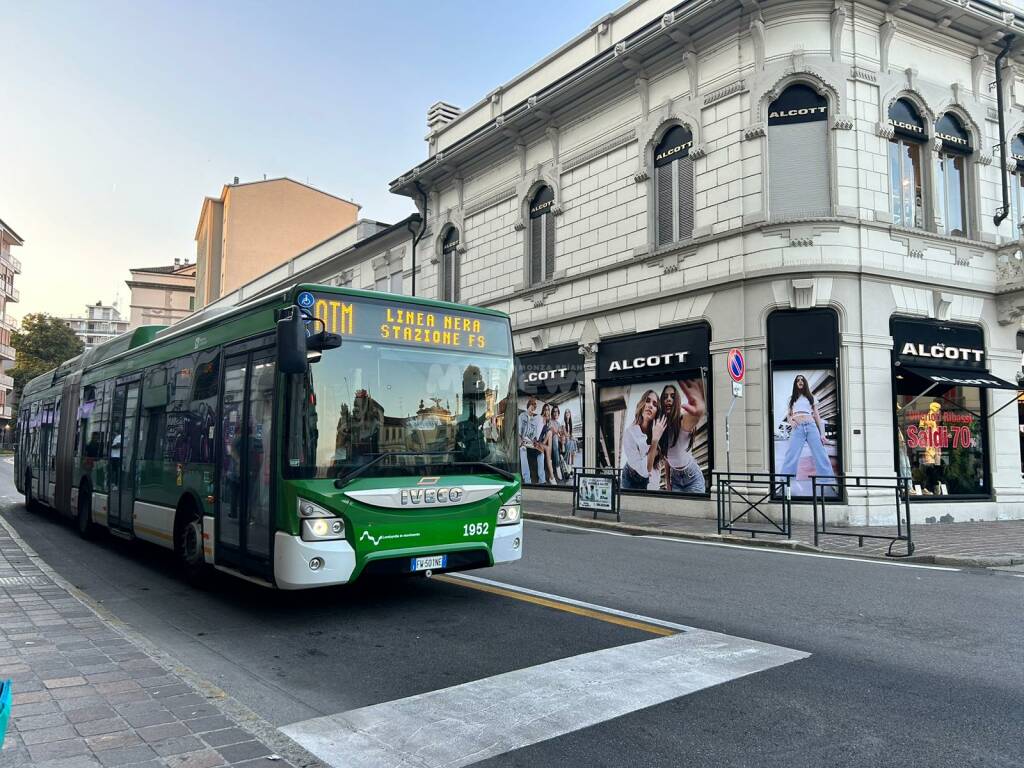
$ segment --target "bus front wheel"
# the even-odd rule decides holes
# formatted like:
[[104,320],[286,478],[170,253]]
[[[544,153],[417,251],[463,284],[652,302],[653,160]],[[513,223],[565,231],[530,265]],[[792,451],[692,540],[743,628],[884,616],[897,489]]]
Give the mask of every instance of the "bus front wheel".
[[202,582],[207,570],[204,555],[202,520],[201,516],[191,504],[186,503],[178,509],[176,517],[175,536],[175,552],[185,580],[191,584],[198,585]]

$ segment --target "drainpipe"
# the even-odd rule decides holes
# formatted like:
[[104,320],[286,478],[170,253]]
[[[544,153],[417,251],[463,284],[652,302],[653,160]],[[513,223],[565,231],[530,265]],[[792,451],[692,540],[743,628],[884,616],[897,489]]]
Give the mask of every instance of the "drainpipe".
[[1014,34],[1007,34],[1002,40],[1002,49],[998,55],[995,62],[998,122],[1000,141],[1000,174],[1002,185],[1002,199],[1003,205],[997,211],[993,218],[994,223],[998,227],[1010,212],[1010,206],[1007,173],[1007,139],[1004,122],[1004,102],[1002,68],[1002,63],[1012,46],[1015,38]]
[[418,180],[414,185],[422,200],[422,215],[419,230],[414,236],[411,249],[412,255],[412,272],[411,295],[416,297],[416,248],[425,233],[427,225],[427,194],[422,188]]

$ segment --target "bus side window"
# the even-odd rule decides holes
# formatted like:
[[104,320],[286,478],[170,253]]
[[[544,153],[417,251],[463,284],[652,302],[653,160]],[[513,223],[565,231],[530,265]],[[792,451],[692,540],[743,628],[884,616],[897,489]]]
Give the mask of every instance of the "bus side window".
[[197,355],[188,423],[189,460],[204,463],[212,463],[214,455],[214,434],[216,422],[217,400],[219,389],[219,370],[220,356],[219,351],[206,351]]
[[166,413],[164,448],[164,458],[168,461],[176,463],[185,463],[189,461],[189,432],[190,406],[195,362],[195,356],[189,355],[168,363],[168,376],[170,393]]

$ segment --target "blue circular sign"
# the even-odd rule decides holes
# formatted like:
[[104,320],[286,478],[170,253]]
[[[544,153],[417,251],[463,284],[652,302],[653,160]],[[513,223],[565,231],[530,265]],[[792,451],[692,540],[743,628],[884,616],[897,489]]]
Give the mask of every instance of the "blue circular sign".
[[315,299],[312,293],[308,291],[303,291],[298,295],[297,300],[298,306],[305,309],[309,309],[313,307],[315,303]]

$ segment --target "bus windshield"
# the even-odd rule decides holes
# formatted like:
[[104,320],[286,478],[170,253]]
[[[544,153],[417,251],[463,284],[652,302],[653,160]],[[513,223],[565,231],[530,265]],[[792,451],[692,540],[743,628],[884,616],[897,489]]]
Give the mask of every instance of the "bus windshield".
[[428,348],[346,338],[342,348],[325,351],[320,361],[311,364],[306,376],[290,376],[285,466],[285,476],[301,478],[339,478],[385,454],[394,454],[394,459],[376,462],[363,476],[426,474],[444,474],[446,466],[457,472],[484,473],[487,465],[516,473],[514,368],[511,356],[472,351]]

